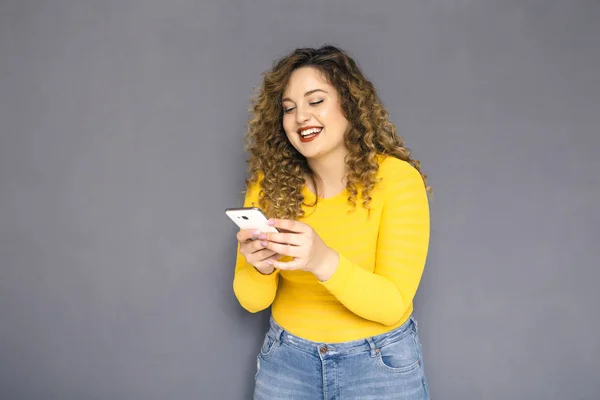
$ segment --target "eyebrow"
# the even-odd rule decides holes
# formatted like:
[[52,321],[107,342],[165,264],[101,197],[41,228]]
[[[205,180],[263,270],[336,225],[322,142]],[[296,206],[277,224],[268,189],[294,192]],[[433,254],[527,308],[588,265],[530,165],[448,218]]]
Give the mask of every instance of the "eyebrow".
[[[328,94],[328,92],[322,89],[315,89],[313,90],[307,91],[304,95],[304,97],[308,96],[316,92],[323,92],[327,94]],[[282,99],[282,102],[286,101],[290,101],[293,102],[291,99],[286,97]]]

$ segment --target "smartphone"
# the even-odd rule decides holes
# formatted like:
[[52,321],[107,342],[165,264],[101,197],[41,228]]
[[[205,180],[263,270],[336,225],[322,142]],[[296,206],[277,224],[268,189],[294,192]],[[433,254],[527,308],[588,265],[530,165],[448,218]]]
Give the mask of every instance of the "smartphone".
[[268,220],[260,208],[254,207],[242,207],[240,208],[229,208],[225,210],[226,215],[240,228],[244,230],[253,230],[257,229],[261,232],[279,232],[275,227],[268,225]]

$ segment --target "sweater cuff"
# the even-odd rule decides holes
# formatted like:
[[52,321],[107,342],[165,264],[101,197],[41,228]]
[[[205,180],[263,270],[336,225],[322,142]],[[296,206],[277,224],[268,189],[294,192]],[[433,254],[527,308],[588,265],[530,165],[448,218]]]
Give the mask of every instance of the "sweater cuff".
[[353,273],[355,268],[352,262],[346,258],[341,254],[339,254],[339,261],[336,270],[332,276],[327,280],[320,283],[329,291],[333,293],[338,293],[343,292]]
[[272,273],[268,275],[262,274],[251,264],[247,264],[247,274],[255,281],[259,283],[266,284],[270,283],[276,279],[277,279],[279,272],[278,268]]

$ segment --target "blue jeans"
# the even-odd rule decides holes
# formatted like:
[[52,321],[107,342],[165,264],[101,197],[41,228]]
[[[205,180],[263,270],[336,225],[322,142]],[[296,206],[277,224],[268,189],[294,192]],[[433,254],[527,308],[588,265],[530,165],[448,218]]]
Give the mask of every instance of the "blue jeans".
[[270,326],[257,359],[254,395],[255,400],[295,399],[317,400],[376,399],[429,400],[428,387],[424,371],[422,352],[416,321],[412,316],[406,323],[390,332],[361,340],[339,343],[319,343],[306,340],[292,335],[281,327],[271,318]]

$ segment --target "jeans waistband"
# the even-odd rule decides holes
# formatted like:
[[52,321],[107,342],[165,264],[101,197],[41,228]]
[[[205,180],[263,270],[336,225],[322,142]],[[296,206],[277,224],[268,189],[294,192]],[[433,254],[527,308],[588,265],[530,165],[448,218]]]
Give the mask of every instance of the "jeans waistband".
[[286,344],[309,353],[313,353],[324,350],[328,353],[351,353],[365,351],[370,351],[374,357],[375,351],[386,343],[394,342],[405,336],[412,331],[417,332],[417,322],[411,314],[407,321],[400,326],[388,332],[379,335],[351,341],[331,343],[323,342],[316,342],[304,339],[297,336],[293,335],[283,328],[271,317],[270,320],[270,328],[268,333],[275,341]]

